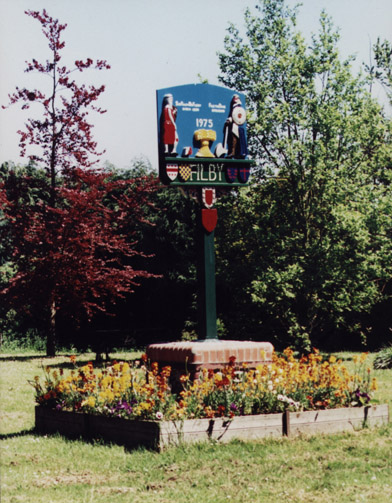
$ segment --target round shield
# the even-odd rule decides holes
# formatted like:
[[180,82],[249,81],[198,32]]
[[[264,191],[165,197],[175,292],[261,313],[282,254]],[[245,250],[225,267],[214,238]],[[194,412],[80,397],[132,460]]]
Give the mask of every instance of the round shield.
[[246,119],[246,113],[244,108],[240,106],[238,106],[233,108],[232,115],[233,121],[238,125],[242,125],[245,123]]

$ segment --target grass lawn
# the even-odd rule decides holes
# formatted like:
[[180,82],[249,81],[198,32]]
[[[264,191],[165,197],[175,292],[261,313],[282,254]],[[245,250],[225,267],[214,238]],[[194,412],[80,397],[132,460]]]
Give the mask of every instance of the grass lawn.
[[[234,442],[225,445],[203,444],[173,448],[157,453],[142,449],[129,452],[121,446],[67,440],[59,436],[41,436],[34,434],[34,391],[27,381],[42,372],[41,365],[68,366],[69,359],[64,355],[49,359],[36,353],[17,355],[0,355],[1,443],[1,503],[21,502],[26,503],[138,502],[149,503],[235,502],[239,503],[262,502],[270,503],[281,502],[374,502],[385,503],[392,500],[392,423],[385,427],[348,434],[315,436],[307,438],[268,440],[257,442]],[[375,398],[380,403],[388,403],[392,413],[392,370],[379,370],[372,372],[379,380],[379,389]],[[349,369],[352,365],[352,353],[340,353],[335,355],[344,359]],[[134,358],[138,354],[123,353],[111,355],[119,360]],[[78,361],[84,364],[95,355],[79,356]]]

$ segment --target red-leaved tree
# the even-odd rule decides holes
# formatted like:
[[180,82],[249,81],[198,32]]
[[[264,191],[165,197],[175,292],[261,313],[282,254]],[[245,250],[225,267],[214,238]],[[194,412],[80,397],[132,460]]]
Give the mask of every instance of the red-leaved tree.
[[106,69],[110,67],[105,61],[79,60],[71,71],[62,63],[60,53],[65,45],[60,36],[66,26],[53,19],[43,9],[43,13],[28,10],[26,14],[38,20],[49,43],[52,58],[41,64],[35,59],[27,64],[27,72],[35,71],[50,77],[52,85],[49,95],[37,90],[17,89],[10,97],[10,104],[22,103],[23,110],[37,104],[42,107],[40,117],[28,120],[25,130],[19,131],[21,154],[26,155],[29,145],[37,151],[27,157],[45,170],[47,176],[35,190],[33,203],[25,204],[31,184],[38,181],[27,177],[21,180],[14,176],[0,181],[0,204],[1,216],[11,228],[15,273],[2,293],[3,297],[14,309],[42,314],[47,322],[47,355],[54,355],[56,350],[56,317],[60,313],[74,319],[89,318],[97,311],[105,311],[137,285],[139,279],[153,276],[144,270],[136,270],[131,266],[134,256],[144,256],[135,243],[136,224],[145,222],[143,209],[149,204],[149,194],[156,189],[156,179],[149,177],[136,179],[131,182],[115,181],[111,174],[93,168],[97,156],[101,155],[91,135],[92,126],[87,120],[88,111],[105,112],[94,105],[105,87],[79,85],[70,77],[73,72],[82,72],[89,68]]

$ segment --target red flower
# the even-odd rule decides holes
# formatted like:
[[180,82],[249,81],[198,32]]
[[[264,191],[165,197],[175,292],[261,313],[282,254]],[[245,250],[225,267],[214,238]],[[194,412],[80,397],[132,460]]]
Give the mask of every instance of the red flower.
[[218,411],[217,411],[219,416],[224,416],[225,414],[225,410],[226,410],[224,405],[219,405],[218,407]]

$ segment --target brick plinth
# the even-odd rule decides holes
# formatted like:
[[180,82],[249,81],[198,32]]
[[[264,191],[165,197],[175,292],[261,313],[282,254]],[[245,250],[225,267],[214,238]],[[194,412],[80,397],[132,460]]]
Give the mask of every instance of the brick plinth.
[[173,342],[157,344],[152,344],[147,347],[147,355],[151,362],[157,362],[160,366],[165,365],[169,365],[178,370],[187,370],[192,376],[196,376],[199,372],[201,368],[205,368],[217,370],[226,366],[229,362],[230,357],[235,357],[235,363],[237,367],[241,367],[245,363],[249,368],[253,368],[260,364],[271,363],[273,348],[272,343],[264,342],[220,340],[208,340],[194,341]]

